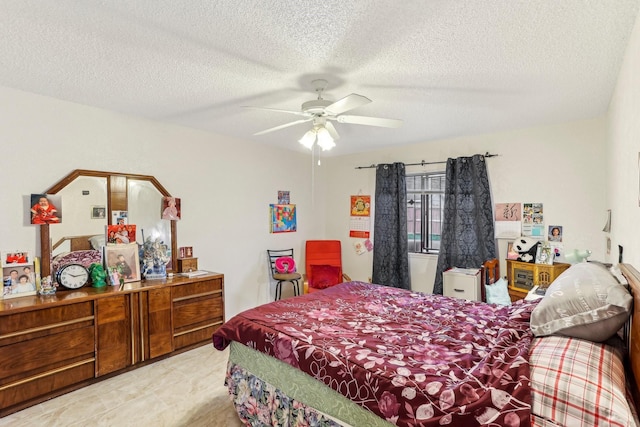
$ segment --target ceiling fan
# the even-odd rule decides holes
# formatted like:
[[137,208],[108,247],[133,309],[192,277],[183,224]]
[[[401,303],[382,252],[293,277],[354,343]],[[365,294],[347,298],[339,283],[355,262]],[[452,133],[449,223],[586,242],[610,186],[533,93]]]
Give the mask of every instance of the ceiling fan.
[[323,150],[327,150],[335,146],[334,140],[339,139],[339,134],[331,122],[374,126],[396,128],[402,125],[403,120],[351,115],[347,115],[343,113],[372,102],[369,98],[356,94],[351,94],[339,100],[334,102],[323,99],[322,95],[327,86],[328,82],[323,79],[312,80],[312,85],[318,95],[316,99],[303,103],[300,111],[285,110],[271,108],[246,106],[245,108],[257,109],[287,113],[302,116],[303,118],[255,133],[254,135],[261,135],[306,122],[312,122],[313,126],[298,142],[311,149],[316,141]]

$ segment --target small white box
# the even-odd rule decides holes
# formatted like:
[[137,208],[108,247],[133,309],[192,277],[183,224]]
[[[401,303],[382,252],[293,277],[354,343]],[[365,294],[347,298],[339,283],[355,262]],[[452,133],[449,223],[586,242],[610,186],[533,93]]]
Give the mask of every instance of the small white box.
[[475,301],[481,301],[481,269],[477,269],[455,268],[455,267],[443,272],[443,295],[453,297]]

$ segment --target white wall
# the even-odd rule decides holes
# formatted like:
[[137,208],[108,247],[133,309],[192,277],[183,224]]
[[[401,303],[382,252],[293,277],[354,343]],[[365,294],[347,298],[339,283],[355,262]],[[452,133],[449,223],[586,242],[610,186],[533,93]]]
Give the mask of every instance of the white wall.
[[611,235],[612,245],[611,262],[617,262],[618,256],[617,245],[624,246],[623,261],[640,268],[640,240],[638,230],[640,222],[640,183],[640,78],[640,16],[632,32],[609,111],[609,139],[607,165],[609,179],[607,191],[607,207],[612,209],[612,226]]
[[[32,193],[41,193],[74,169],[91,169],[154,175],[170,193],[182,199],[182,219],[178,224],[178,246],[193,246],[200,268],[225,273],[226,307],[227,316],[270,300],[266,249],[293,248],[299,261],[303,262],[303,240],[322,237],[322,222],[316,213],[321,201],[312,199],[310,158],[305,155],[176,126],[136,118],[0,87],[0,165],[2,170],[0,200],[0,251],[21,249],[39,253],[37,226],[30,225],[27,213],[29,207],[28,196]],[[277,190],[288,190],[298,210],[298,233],[269,234],[268,205],[277,202]],[[316,181],[321,178],[322,171],[317,171]]]
[[[625,261],[640,265],[640,242],[635,238],[640,212],[638,205],[638,160],[640,83],[632,77],[638,74],[640,55],[640,31],[636,23],[611,108],[610,118],[601,118],[486,135],[431,142],[349,156],[322,159],[322,166],[312,169],[309,156],[185,128],[122,115],[0,87],[0,165],[2,169],[0,200],[0,251],[24,249],[37,252],[37,226],[28,225],[28,194],[41,192],[74,169],[94,169],[154,175],[174,195],[182,198],[183,219],[178,225],[178,246],[193,246],[201,268],[225,273],[227,317],[269,300],[265,249],[293,247],[301,265],[304,260],[303,241],[318,238],[337,238],[343,241],[344,270],[356,280],[368,280],[372,271],[372,254],[356,255],[348,235],[350,194],[375,194],[375,169],[354,170],[356,166],[398,161],[408,163],[440,160],[490,151],[501,156],[488,159],[494,202],[544,202],[546,224],[563,224],[565,249],[588,248],[593,251],[592,259],[606,260],[604,225],[606,209],[613,209],[613,245],[625,244]],[[292,201],[298,205],[298,233],[272,234],[268,232],[268,204],[275,202],[277,190],[290,190]],[[410,257],[416,289],[430,291],[435,257]],[[423,167],[411,167],[409,171],[421,172]]]
[[[349,156],[328,159],[325,163],[327,167],[327,238],[342,239],[344,270],[355,280],[367,280],[372,274],[372,252],[357,256],[352,249],[353,239],[348,237],[348,214],[349,196],[359,193],[375,195],[375,169],[355,170],[356,166],[394,162],[416,163],[423,160],[428,162],[445,160],[450,157],[468,156],[479,153],[491,152],[500,156],[487,159],[488,171],[494,202],[541,202],[544,206],[545,225],[563,225],[564,249],[587,248],[593,251],[592,260],[603,260],[605,256],[605,242],[602,230],[605,221],[606,207],[605,199],[606,179],[604,164],[606,137],[606,118],[595,119],[449,140],[437,141]],[[409,261],[413,279],[423,271],[432,282],[436,264],[431,256],[425,256],[422,262],[413,255]],[[408,173],[445,167],[440,165],[425,167],[419,166],[407,167]],[[417,290],[430,289],[432,284],[421,282],[413,287]]]

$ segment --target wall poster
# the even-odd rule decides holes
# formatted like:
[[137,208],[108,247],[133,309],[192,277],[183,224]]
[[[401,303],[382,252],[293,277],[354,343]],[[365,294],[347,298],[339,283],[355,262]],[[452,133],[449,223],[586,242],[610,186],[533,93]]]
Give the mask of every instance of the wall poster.
[[296,208],[296,204],[270,204],[270,215],[271,233],[293,232],[297,231]]
[[523,212],[522,235],[530,237],[537,237],[543,239],[545,238],[545,232],[543,210],[543,203],[523,203]]
[[371,195],[355,195],[350,197],[350,228],[349,237],[369,239],[370,235],[370,215]]
[[520,236],[522,224],[522,203],[495,203],[495,238],[517,237]]

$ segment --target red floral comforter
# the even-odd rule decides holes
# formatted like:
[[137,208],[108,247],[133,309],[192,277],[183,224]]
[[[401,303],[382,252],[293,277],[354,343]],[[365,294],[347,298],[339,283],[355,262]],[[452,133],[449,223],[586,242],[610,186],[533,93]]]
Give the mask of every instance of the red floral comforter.
[[238,314],[217,330],[213,337],[214,346],[221,351],[233,340],[279,359],[307,373],[350,399],[392,423],[401,426],[467,426],[482,425],[505,426],[530,426],[530,376],[528,352],[532,337],[529,326],[530,313],[536,303],[521,302],[507,307],[419,293],[360,282],[349,282],[315,293],[270,303]]

